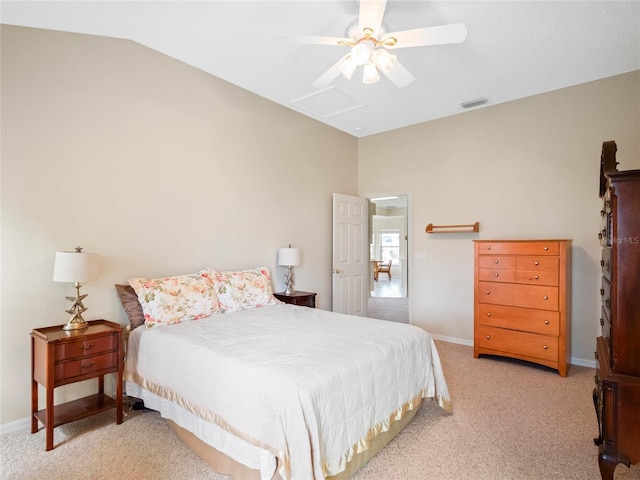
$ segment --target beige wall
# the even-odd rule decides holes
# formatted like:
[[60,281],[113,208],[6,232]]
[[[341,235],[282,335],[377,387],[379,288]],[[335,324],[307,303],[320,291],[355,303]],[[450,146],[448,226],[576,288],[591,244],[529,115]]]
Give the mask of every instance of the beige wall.
[[[410,230],[414,252],[427,252],[427,261],[409,259],[413,281],[412,304],[414,322],[441,337],[461,341],[472,341],[473,272],[471,238],[572,238],[574,242],[574,315],[573,356],[590,361],[597,332],[599,249],[595,236],[599,226],[598,164],[601,141],[616,139],[622,168],[640,168],[640,76],[637,72],[358,140],[130,41],[2,26],[1,172],[0,426],[26,419],[29,413],[29,332],[36,327],[65,322],[72,285],[52,283],[53,252],[81,245],[102,255],[103,271],[99,281],[86,285],[88,317],[126,321],[112,285],[136,275],[158,276],[191,272],[205,266],[227,269],[248,268],[263,263],[275,270],[274,285],[282,288],[284,271],[275,265],[277,248],[290,243],[303,249],[303,263],[296,270],[297,288],[317,291],[320,308],[331,308],[331,192],[374,194],[388,192],[411,193]],[[481,221],[480,235],[429,236],[423,232],[426,224],[462,223]],[[92,384],[57,389],[57,401],[70,399],[91,390]]]
[[[52,282],[54,251],[71,249],[78,244],[102,256],[103,270],[100,279],[82,288],[88,294],[86,319],[103,318],[126,322],[113,285],[134,276],[158,276],[188,273],[206,266],[222,269],[250,268],[264,263],[273,269],[275,288],[283,288],[284,268],[276,266],[277,249],[290,243],[302,249],[302,265],[296,268],[296,287],[317,292],[319,308],[331,308],[331,231],[332,193],[357,194],[357,139],[130,41],[2,26],[2,155],[1,360],[0,426],[30,416],[30,331],[36,327],[66,323],[69,303],[64,297],[73,294],[73,285]],[[67,400],[93,388],[93,384],[56,389],[56,401]]]
[[[592,363],[596,337],[599,333],[599,271],[600,250],[597,234],[600,225],[598,189],[599,161],[602,141],[617,141],[619,169],[640,168],[640,71],[499,105],[492,106],[443,119],[359,139],[359,194],[411,191],[410,233],[413,243],[410,265],[412,321],[437,336],[471,344],[473,339],[473,239],[524,239],[565,238],[573,240],[572,356],[582,363]],[[465,224],[480,221],[480,234],[425,234],[427,224]],[[415,260],[417,252],[426,252],[426,260]]]

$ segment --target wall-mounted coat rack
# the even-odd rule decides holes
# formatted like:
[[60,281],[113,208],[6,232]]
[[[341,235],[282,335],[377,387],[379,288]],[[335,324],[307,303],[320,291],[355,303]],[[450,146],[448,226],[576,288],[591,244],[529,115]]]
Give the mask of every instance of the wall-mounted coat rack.
[[474,224],[448,225],[438,225],[428,224],[426,228],[426,233],[458,233],[475,232],[479,232],[479,222],[475,222]]

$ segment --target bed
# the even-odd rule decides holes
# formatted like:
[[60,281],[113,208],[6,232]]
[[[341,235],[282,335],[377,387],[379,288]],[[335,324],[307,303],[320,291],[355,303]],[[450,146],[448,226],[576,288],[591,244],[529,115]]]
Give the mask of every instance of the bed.
[[154,280],[133,278],[130,282],[143,313],[145,326],[136,325],[129,333],[125,366],[126,395],[143,400],[146,407],[158,411],[190,447],[217,470],[237,478],[284,479],[349,478],[411,420],[425,398],[433,399],[443,408],[451,410],[449,393],[435,345],[430,335],[418,327],[285,304],[273,298],[268,268],[261,268],[236,272],[219,272],[209,269],[188,276],[194,284],[187,286],[175,277]]

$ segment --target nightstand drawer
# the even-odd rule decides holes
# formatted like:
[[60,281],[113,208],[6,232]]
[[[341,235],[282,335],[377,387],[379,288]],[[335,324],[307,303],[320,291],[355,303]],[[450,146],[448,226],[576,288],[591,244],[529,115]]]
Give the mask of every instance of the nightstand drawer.
[[57,363],[54,368],[54,373],[57,384],[67,379],[84,375],[93,374],[106,370],[117,371],[118,367],[118,353],[114,351],[109,353],[84,358],[77,360],[68,361]]
[[54,361],[67,360],[110,351],[119,349],[117,344],[119,336],[115,335],[108,335],[106,336],[97,337],[55,345],[54,350]]

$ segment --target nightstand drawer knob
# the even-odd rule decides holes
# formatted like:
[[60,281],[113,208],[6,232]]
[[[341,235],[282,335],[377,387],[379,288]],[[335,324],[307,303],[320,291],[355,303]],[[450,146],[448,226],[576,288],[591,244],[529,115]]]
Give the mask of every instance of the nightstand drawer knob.
[[90,364],[81,364],[81,368],[85,369],[89,369],[94,367],[95,366],[95,362],[92,361]]
[[87,344],[83,344],[79,347],[83,350],[88,350],[92,349],[95,345],[95,343],[93,343],[86,345]]

